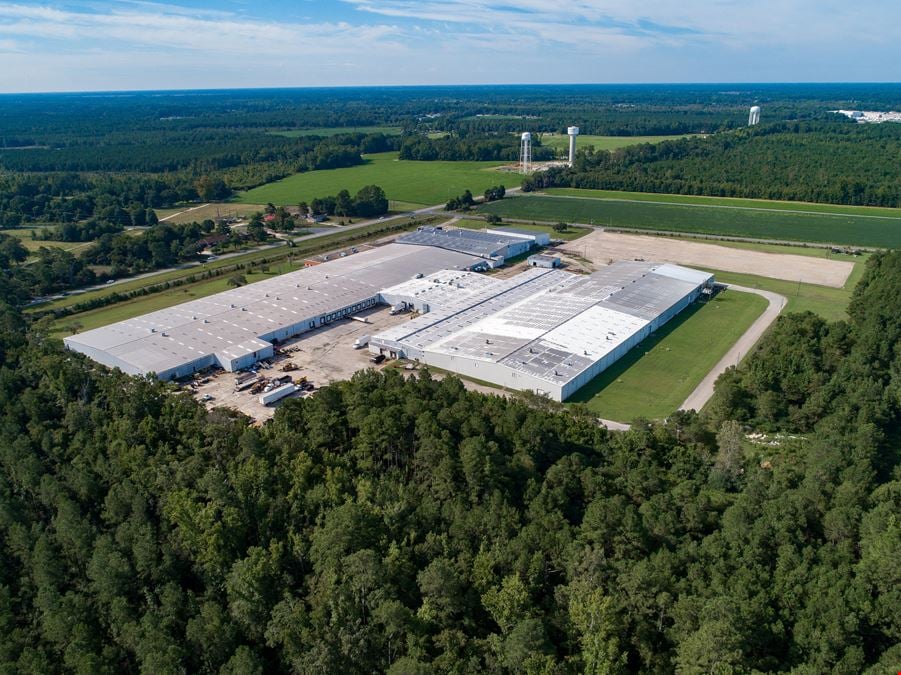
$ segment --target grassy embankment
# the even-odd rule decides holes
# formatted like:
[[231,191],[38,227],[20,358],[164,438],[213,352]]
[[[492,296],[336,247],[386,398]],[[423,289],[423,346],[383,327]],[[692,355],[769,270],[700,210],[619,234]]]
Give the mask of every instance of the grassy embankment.
[[754,294],[727,291],[705,304],[696,304],[672,320],[578,392],[568,403],[583,403],[601,418],[630,423],[638,417],[662,418],[675,411],[719,360],[765,309],[767,300]]
[[529,196],[509,198],[480,207],[480,213],[491,213],[508,218],[579,222],[604,226],[702,234],[855,246],[895,248],[901,246],[901,209],[891,209],[860,212],[861,207],[839,207],[820,205],[817,211],[799,211],[796,204],[781,202],[755,202],[756,206],[698,202],[671,202],[671,195],[644,195],[645,199],[584,198],[560,196]]
[[377,184],[384,189],[389,200],[404,203],[402,207],[429,206],[445,202],[469,189],[475,195],[481,194],[486,188],[497,185],[517,186],[521,181],[518,175],[495,170],[503,163],[494,162],[406,161],[397,159],[397,153],[381,153],[365,156],[366,163],[355,167],[301,173],[240,193],[235,199],[238,203],[292,205],[318,197],[333,195],[345,188],[352,194],[367,185]]

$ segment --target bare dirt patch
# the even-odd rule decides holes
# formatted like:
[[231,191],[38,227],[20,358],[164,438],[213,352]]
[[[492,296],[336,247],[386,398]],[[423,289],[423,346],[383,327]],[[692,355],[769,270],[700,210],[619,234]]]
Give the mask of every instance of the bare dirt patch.
[[839,288],[843,287],[854,267],[854,263],[799,255],[771,253],[660,237],[616,233],[599,230],[561,246],[559,251],[599,264],[607,264],[611,261],[641,259],[658,262],[669,262],[725,271],[757,275],[771,278]]

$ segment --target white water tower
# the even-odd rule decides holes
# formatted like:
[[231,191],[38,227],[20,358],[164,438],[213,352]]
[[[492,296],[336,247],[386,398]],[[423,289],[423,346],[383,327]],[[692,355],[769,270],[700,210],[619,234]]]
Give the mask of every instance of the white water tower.
[[569,137],[569,152],[568,161],[570,166],[572,167],[575,159],[576,141],[576,137],[579,135],[580,131],[579,127],[571,126],[566,130]]
[[760,118],[761,108],[758,106],[754,106],[750,108],[748,126],[753,126],[759,124]]
[[520,172],[524,174],[531,172],[532,166],[532,158],[531,135],[529,132],[523,132],[521,136],[520,167]]

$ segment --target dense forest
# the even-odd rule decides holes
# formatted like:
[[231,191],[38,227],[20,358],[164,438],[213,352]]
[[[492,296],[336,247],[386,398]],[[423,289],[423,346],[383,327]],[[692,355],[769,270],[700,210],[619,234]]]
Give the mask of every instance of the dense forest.
[[525,180],[523,185],[526,190],[560,186],[650,192],[791,200],[844,204],[901,207],[901,124],[864,125],[836,122],[780,122],[723,134],[632,146],[612,151],[581,151],[573,168],[552,169]]
[[[520,151],[520,136],[508,134],[484,134],[468,136],[449,135],[438,138],[431,138],[421,135],[411,136],[404,139],[400,147],[399,159],[425,161],[441,160],[462,161],[518,161]],[[532,156],[535,161],[553,160],[555,156],[554,149],[540,146],[540,140],[536,138],[533,144]]]
[[[631,432],[607,433],[585,410],[534,399],[509,399],[466,392],[458,379],[369,371],[282,406],[272,421],[257,429],[228,409],[207,410],[171,386],[110,371],[62,349],[4,304],[0,313],[0,585],[0,670],[24,673],[274,673],[529,673],[714,672],[887,673],[901,663],[901,541],[899,452],[901,401],[901,314],[901,253],[874,254],[853,299],[848,322],[827,324],[809,315],[786,315],[742,366],[725,375],[706,414],[679,413],[660,423],[634,422]],[[745,434],[753,429],[774,432],[772,444],[754,445]]]
[[[47,149],[45,162],[43,151],[21,152],[18,161],[0,151],[0,164],[12,172],[0,175],[0,229],[35,223],[64,223],[90,217],[122,225],[143,224],[146,208],[170,207],[179,202],[223,200],[235,190],[248,188],[298,172],[354,166],[363,162],[360,152],[392,150],[394,141],[381,134],[352,134],[326,139],[308,138],[290,139],[262,133],[268,144],[249,154],[240,152],[240,137],[232,145],[225,131],[221,143],[205,144],[192,141],[183,144],[176,138],[135,133],[130,142],[89,147],[73,146],[68,151]],[[161,156],[172,152],[183,152],[183,159],[169,161]],[[72,164],[65,158],[69,155],[79,160]]]

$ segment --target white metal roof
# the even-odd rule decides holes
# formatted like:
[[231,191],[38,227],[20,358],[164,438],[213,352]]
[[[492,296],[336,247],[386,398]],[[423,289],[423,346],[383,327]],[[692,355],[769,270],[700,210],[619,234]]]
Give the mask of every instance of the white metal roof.
[[616,263],[590,275],[578,275],[557,270],[529,270],[469,296],[456,297],[447,307],[439,305],[430,313],[373,337],[376,343],[382,340],[426,353],[442,354],[486,362],[494,362],[555,384],[564,384],[610,353],[713,276],[709,274],[672,265],[628,261]]
[[480,261],[476,256],[430,247],[390,244],[178,305],[65,338],[68,347],[77,351],[96,350],[108,353],[137,371],[161,373],[193,362],[206,355],[221,353],[231,359],[271,346],[261,339],[277,331],[355,304],[376,296],[381,288],[396,284],[416,273],[426,274],[449,268],[466,268]]

